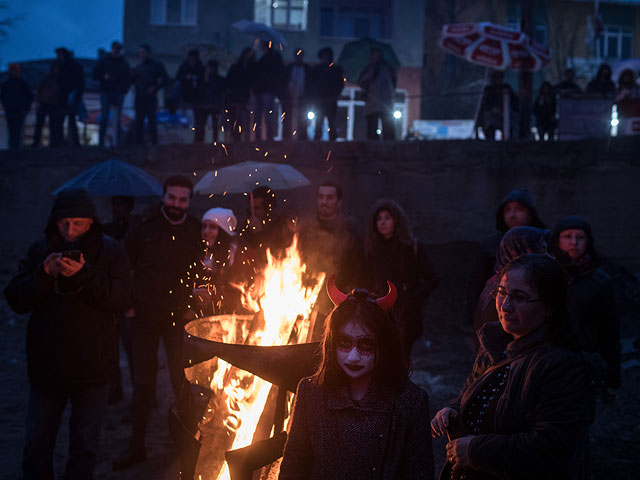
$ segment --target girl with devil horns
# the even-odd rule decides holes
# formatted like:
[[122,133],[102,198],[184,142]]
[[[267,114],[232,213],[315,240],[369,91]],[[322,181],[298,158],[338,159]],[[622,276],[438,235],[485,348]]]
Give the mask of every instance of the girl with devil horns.
[[376,298],[366,290],[356,288],[348,295],[339,291],[331,277],[327,285],[328,294],[335,306],[327,321],[322,347],[322,362],[315,375],[301,380],[298,386],[289,436],[285,448],[279,476],[280,480],[297,479],[434,479],[432,443],[428,430],[429,409],[427,393],[412,383],[408,377],[409,368],[406,356],[402,354],[402,340],[388,312],[397,299],[397,289],[388,281],[389,291],[384,297]]

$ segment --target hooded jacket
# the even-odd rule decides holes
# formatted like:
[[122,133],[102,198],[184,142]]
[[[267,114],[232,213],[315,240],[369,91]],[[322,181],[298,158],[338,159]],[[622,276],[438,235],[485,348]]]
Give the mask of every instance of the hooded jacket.
[[[130,87],[132,81],[130,65],[123,56],[116,57],[108,53],[97,62],[91,75],[100,82],[100,91],[105,93],[126,94]],[[109,78],[104,78],[107,73]]]
[[[581,347],[585,350],[600,353],[607,366],[606,385],[617,389],[620,385],[620,352],[619,323],[610,276],[600,266],[600,260],[595,248],[591,227],[584,217],[572,215],[563,217],[555,226],[552,232],[549,248],[550,252],[570,275],[570,280],[567,295],[567,306],[573,329],[578,335]],[[587,250],[581,259],[573,260],[559,248],[559,237],[561,232],[569,229],[578,229],[584,231],[587,237]]]
[[483,240],[480,244],[475,262],[469,282],[467,302],[467,310],[470,322],[473,321],[478,298],[486,283],[496,272],[496,254],[502,238],[509,229],[504,219],[504,210],[507,204],[514,201],[525,207],[528,211],[531,218],[531,222],[529,226],[544,229],[545,227],[536,209],[536,202],[531,193],[524,189],[514,189],[505,196],[496,213],[496,232]]
[[[31,245],[25,258],[20,261],[18,274],[11,280],[4,293],[11,308],[19,314],[30,313],[27,329],[27,365],[29,380],[32,385],[51,387],[108,383],[118,369],[118,335],[116,315],[129,309],[132,303],[130,268],[124,248],[115,240],[103,235],[92,203],[85,191],[67,190],[60,193],[56,199],[45,232],[45,238]],[[73,276],[55,278],[45,273],[42,263],[49,254],[69,249],[81,249],[86,262],[83,268]],[[69,217],[93,218],[94,222],[88,232],[72,243],[66,242],[57,231],[56,220]]]

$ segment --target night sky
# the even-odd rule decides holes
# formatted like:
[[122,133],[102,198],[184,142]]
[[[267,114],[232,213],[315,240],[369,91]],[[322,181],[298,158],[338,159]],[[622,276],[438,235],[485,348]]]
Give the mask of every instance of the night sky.
[[0,0],[0,4],[6,4],[9,10],[0,10],[0,16],[22,16],[8,30],[8,37],[4,40],[0,40],[0,69],[5,70],[9,62],[53,57],[53,50],[59,46],[65,46],[74,51],[77,57],[96,57],[98,48],[108,49],[112,40],[122,40],[122,20],[124,0]]

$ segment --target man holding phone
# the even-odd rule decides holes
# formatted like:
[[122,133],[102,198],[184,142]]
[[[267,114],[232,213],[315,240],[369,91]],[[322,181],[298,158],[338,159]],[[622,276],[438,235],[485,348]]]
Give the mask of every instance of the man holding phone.
[[27,255],[20,263],[19,271],[6,288],[5,295],[13,310],[21,314],[31,313],[27,327],[27,365],[30,387],[22,468],[25,480],[53,478],[52,458],[57,434],[66,403],[71,402],[70,445],[65,478],[92,478],[98,450],[101,425],[106,407],[110,383],[118,367],[117,343],[118,337],[116,314],[126,311],[132,304],[131,269],[124,249],[116,239],[103,235],[93,203],[85,190],[68,189],[61,192],[56,197],[45,232],[45,238],[31,245]]

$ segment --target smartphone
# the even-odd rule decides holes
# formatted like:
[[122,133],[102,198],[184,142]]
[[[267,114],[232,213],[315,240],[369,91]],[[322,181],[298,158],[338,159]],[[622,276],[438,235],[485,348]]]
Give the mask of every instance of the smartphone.
[[62,258],[63,257],[68,258],[74,261],[79,262],[81,259],[82,252],[79,250],[66,250],[61,253]]

